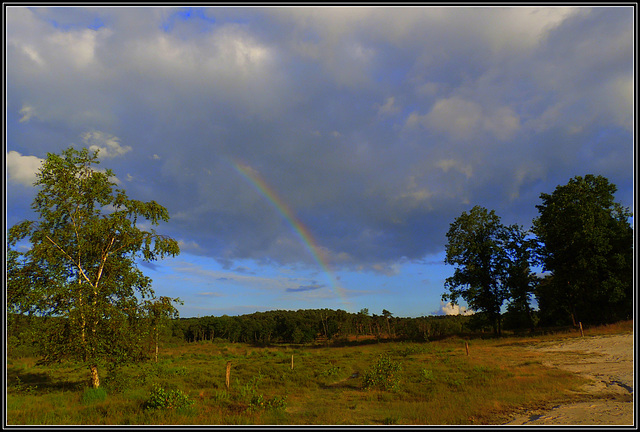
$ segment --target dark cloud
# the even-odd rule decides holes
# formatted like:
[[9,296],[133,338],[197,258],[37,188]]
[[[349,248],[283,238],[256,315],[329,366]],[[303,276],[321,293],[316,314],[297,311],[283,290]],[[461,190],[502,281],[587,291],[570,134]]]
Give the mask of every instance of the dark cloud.
[[[173,218],[162,230],[184,242],[183,251],[211,257],[239,274],[250,270],[234,267],[241,258],[274,265],[317,264],[315,255],[320,249],[332,267],[386,271],[398,260],[415,260],[443,250],[446,232],[453,219],[476,204],[496,210],[506,222],[529,225],[541,192],[549,193],[575,175],[603,174],[619,187],[618,200],[632,205],[633,8],[286,8],[210,8],[189,10],[160,8],[11,8],[7,15],[8,150],[43,158],[72,144],[83,145],[83,134],[96,131],[115,138],[133,150],[102,163],[114,170],[132,197],[163,203]],[[305,244],[282,212],[234,170],[234,161],[241,161],[258,173],[312,236],[313,244]],[[22,197],[9,192],[9,221],[28,209]],[[313,288],[307,284],[293,291]]]
[[319,289],[324,288],[324,285],[307,285],[305,286],[300,286],[296,288],[288,288],[287,287],[286,292],[301,292],[318,290]]
[[147,268],[151,270],[156,271],[158,270],[158,266],[152,262],[146,261],[139,261],[139,264],[143,267]]

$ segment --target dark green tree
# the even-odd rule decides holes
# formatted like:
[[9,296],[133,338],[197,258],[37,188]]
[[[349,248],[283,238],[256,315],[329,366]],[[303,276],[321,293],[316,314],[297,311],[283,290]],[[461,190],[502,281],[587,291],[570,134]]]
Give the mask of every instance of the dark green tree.
[[501,222],[499,217],[493,212],[479,206],[474,206],[469,213],[463,212],[450,226],[447,236],[446,254],[445,263],[456,266],[454,274],[445,281],[445,287],[449,292],[442,295],[443,302],[449,300],[453,304],[457,304],[458,298],[463,298],[472,310],[485,312],[489,317],[496,335],[501,335],[501,308],[504,302],[510,296],[507,284],[508,274],[508,257],[505,247],[505,239],[509,237],[507,229]]
[[533,237],[521,226],[515,224],[510,226],[505,230],[504,247],[507,259],[506,263],[507,275],[506,284],[509,291],[509,303],[506,311],[511,318],[512,327],[526,327],[533,329],[536,323],[536,318],[531,304],[539,279],[531,269],[531,265],[537,262],[536,252],[538,244],[537,239]]
[[558,186],[552,194],[541,193],[542,204],[536,206],[540,216],[534,220],[534,231],[540,242],[540,253],[545,270],[550,271],[553,276],[539,294],[554,297],[541,299],[540,304],[548,304],[554,301],[562,306],[574,326],[578,322],[598,324],[631,318],[633,295],[633,231],[629,221],[631,216],[630,210],[613,200],[617,187],[602,176],[587,175],[573,177],[566,185]]
[[[112,170],[99,171],[94,166],[98,164],[98,153],[70,148],[58,155],[49,153],[37,175],[35,185],[39,190],[31,206],[39,218],[35,221],[24,221],[10,228],[8,235],[7,285],[9,310],[18,313],[32,313],[55,318],[48,321],[41,343],[45,363],[69,359],[82,362],[89,368],[92,386],[99,387],[98,364],[122,362],[138,355],[143,345],[139,322],[143,298],[153,298],[152,281],[137,268],[136,259],[151,261],[179,253],[178,243],[171,238],[157,234],[153,228],[145,232],[138,224],[139,220],[147,220],[152,227],[170,219],[167,210],[154,201],[144,202],[128,198],[124,190],[116,189]],[[28,242],[27,252],[20,252],[17,246],[24,241]]]

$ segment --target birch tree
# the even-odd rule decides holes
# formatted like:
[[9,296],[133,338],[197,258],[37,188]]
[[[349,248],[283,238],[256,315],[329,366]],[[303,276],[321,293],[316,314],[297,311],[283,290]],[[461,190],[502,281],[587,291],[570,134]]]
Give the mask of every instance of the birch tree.
[[[8,235],[7,299],[9,309],[17,313],[32,313],[51,318],[42,337],[43,363],[55,362],[67,359],[83,362],[89,370],[93,388],[100,385],[98,366],[106,362],[122,362],[136,356],[141,344],[138,321],[143,312],[143,299],[154,297],[150,279],[139,270],[136,263],[138,259],[151,261],[179,254],[179,244],[172,238],[158,234],[153,227],[169,220],[168,210],[154,201],[144,202],[128,198],[124,190],[116,188],[112,170],[97,171],[98,152],[68,148],[59,155],[49,153],[38,174],[34,184],[39,190],[31,206],[38,217],[36,221],[24,221],[10,228]],[[18,246],[25,242],[28,250],[23,253]],[[143,221],[152,228],[145,230],[140,227]]]

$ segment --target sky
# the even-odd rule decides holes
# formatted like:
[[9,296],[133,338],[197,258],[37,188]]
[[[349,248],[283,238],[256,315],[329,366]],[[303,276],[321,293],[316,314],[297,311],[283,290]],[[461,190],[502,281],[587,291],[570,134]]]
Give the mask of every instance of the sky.
[[5,107],[6,227],[36,216],[29,207],[37,192],[32,183],[43,159],[70,147],[99,150],[100,168],[111,168],[130,198],[158,202],[169,210],[170,219],[156,230],[177,240],[182,250],[179,256],[140,265],[158,295],[178,297],[185,303],[178,308],[182,317],[238,315],[270,310],[339,309],[407,317],[463,313],[466,305],[443,304],[444,282],[455,270],[444,263],[447,230],[456,217],[478,205],[495,211],[504,223],[530,227],[543,193],[549,193],[575,176],[602,175],[617,186],[616,200],[629,208],[634,206],[634,6],[524,6],[502,7],[458,6],[406,6],[160,7],[154,6],[30,7],[5,5]]

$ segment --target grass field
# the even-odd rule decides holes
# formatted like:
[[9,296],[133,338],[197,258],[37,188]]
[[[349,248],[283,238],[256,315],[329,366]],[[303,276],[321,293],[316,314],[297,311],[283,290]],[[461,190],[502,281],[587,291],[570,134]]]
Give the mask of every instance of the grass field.
[[[573,374],[543,366],[541,353],[525,349],[532,343],[581,335],[573,333],[528,337],[510,336],[498,339],[451,339],[420,343],[388,342],[338,347],[291,346],[255,347],[249,345],[211,342],[189,343],[164,347],[158,363],[148,362],[112,371],[102,370],[102,390],[87,389],[87,370],[67,363],[54,367],[37,366],[34,358],[12,358],[10,352],[7,361],[7,425],[247,425],[270,424],[293,425],[448,425],[499,424],[506,420],[508,414],[521,407],[540,407],[584,397],[578,390],[583,381]],[[632,331],[632,322],[587,330],[584,336]],[[227,362],[231,362],[228,389],[226,385]]]

